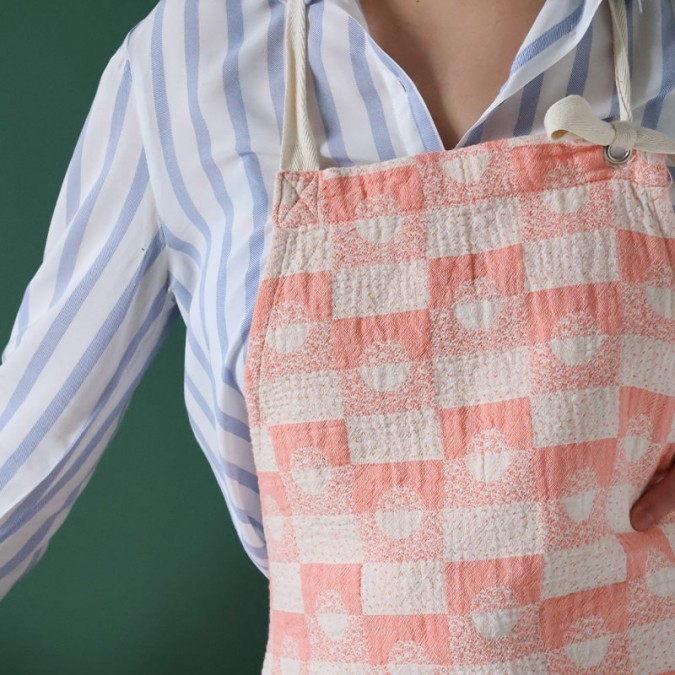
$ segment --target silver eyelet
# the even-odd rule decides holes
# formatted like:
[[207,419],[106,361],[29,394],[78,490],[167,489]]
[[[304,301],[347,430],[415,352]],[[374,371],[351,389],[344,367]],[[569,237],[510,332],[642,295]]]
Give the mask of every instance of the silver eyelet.
[[632,148],[624,150],[623,154],[616,156],[611,153],[609,144],[603,147],[603,154],[606,162],[612,165],[621,165],[626,163],[631,157],[633,153]]

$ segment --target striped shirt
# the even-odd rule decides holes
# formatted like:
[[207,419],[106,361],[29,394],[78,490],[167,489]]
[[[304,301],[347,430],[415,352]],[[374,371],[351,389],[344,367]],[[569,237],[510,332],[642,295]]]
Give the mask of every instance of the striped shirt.
[[[270,211],[273,182],[280,160],[284,83],[283,50],[284,0],[162,0],[126,37],[105,68],[66,173],[47,234],[43,261],[27,286],[0,364],[0,598],[42,557],[51,537],[63,522],[116,431],[137,385],[178,317],[186,323],[184,392],[190,424],[221,488],[239,538],[252,562],[268,577],[268,562],[243,389],[243,373],[252,313],[273,227]],[[308,59],[312,82],[309,112],[322,167],[372,163],[444,149],[424,99],[406,72],[372,40],[358,0],[308,0]],[[584,95],[602,119],[618,118],[619,110],[614,84],[610,9],[600,0],[547,0],[522,44],[498,96],[460,140],[457,148],[497,138],[544,133],[543,118],[548,106],[568,94]],[[634,122],[675,136],[675,18],[672,0],[627,0]]]

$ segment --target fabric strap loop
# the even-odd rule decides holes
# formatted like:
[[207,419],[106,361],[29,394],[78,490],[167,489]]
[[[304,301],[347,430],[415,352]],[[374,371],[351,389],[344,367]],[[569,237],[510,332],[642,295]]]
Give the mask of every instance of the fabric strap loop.
[[611,153],[618,156],[625,150],[637,149],[650,152],[669,154],[675,153],[675,139],[661,132],[623,120],[605,121],[596,116],[586,98],[576,95],[570,95],[554,103],[547,111],[544,121],[548,136],[553,140],[561,140],[568,132],[595,145],[610,146]]
[[570,133],[586,141],[607,147],[611,155],[619,156],[634,149],[669,155],[675,154],[675,139],[661,132],[634,124],[631,106],[631,93],[625,0],[608,0],[612,17],[615,76],[615,81],[620,111],[620,119],[607,122],[599,118],[593,111],[587,100],[577,95],[570,95],[554,103],[545,113],[544,124],[548,137],[553,140],[560,140]]

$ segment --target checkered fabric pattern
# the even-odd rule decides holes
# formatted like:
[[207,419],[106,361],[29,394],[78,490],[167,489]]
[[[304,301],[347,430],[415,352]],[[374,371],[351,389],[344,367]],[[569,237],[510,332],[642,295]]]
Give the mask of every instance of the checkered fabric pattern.
[[599,146],[531,137],[507,139],[369,165],[308,171],[280,171],[276,176],[271,247],[254,313],[245,370],[246,395],[270,562],[270,621],[263,673],[351,674],[530,673],[660,673],[675,670],[675,516],[641,533],[631,529],[628,510],[649,483],[661,477],[675,455],[675,218],[668,195],[671,180],[663,156],[637,151],[625,166],[609,166]]

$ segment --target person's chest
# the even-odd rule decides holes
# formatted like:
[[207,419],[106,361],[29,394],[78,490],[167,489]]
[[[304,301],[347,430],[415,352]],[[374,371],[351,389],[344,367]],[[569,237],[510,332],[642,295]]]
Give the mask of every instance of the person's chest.
[[[254,476],[250,471],[248,433],[242,399],[244,363],[253,307],[257,300],[262,271],[270,258],[272,190],[279,165],[284,105],[283,29],[285,3],[281,0],[204,0],[182,3],[159,3],[153,17],[136,28],[131,40],[133,81],[142,128],[145,160],[170,259],[170,283],[186,325],[186,401],[194,429],[218,447],[211,458],[235,504],[248,506],[235,514],[235,522],[245,521],[242,531],[259,521]],[[442,149],[441,139],[412,79],[378,49],[366,30],[356,0],[311,0],[308,4],[308,45],[310,116],[322,166],[348,166],[378,162]],[[615,116],[609,18],[599,0],[549,0],[515,60],[506,86],[461,139],[462,147],[494,139],[543,133],[543,114],[550,105],[569,93],[583,94],[600,117]],[[644,13],[638,14],[634,1],[629,16],[634,111],[636,122],[675,135],[675,23],[670,0],[643,1]],[[264,551],[256,534],[255,543],[262,559]],[[112,117],[112,131],[122,122]]]
[[525,38],[543,7],[545,0],[513,0],[509,2],[481,0],[471,3],[443,0],[429,0],[413,2],[400,0],[359,0],[370,35],[381,48],[408,73],[425,101],[445,148],[453,148],[496,97],[501,87],[508,79],[510,68]]
[[[148,167],[169,248],[176,287],[186,289],[179,303],[187,322],[218,353],[212,356],[241,382],[246,342],[262,269],[268,257],[272,225],[270,207],[280,153],[284,106],[283,1],[246,3],[193,3],[184,10],[169,3],[151,30],[138,35],[139,51],[153,57],[134,71],[143,121]],[[371,163],[443,149],[442,135],[426,105],[422,79],[415,83],[406,65],[389,59],[370,35],[355,0],[313,0],[308,3],[308,106],[313,135],[323,167]],[[492,101],[479,120],[464,120],[462,147],[497,138],[543,133],[543,114],[550,105],[571,92],[585,95],[598,115],[607,118],[618,114],[613,95],[611,26],[606,8],[597,1],[548,0],[538,26],[499,77],[512,65],[506,85],[495,98],[496,83],[471,113],[478,115],[486,102]],[[659,95],[675,89],[661,74],[667,48],[674,41],[648,40],[649,35],[675,35],[659,29],[661,12],[656,4],[649,4],[642,15],[632,13],[631,35],[646,48],[633,50],[633,103],[638,123],[657,125],[647,113],[660,104],[660,128],[671,119],[675,99]],[[485,39],[476,46],[476,52],[486,49]]]

